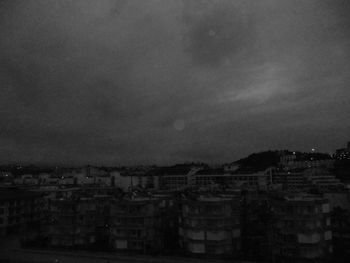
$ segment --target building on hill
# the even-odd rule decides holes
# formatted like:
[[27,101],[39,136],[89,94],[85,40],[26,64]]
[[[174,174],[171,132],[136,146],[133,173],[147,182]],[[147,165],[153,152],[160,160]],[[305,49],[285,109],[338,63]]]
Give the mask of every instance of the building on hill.
[[229,187],[241,186],[266,189],[270,182],[270,174],[268,171],[256,172],[247,171],[246,173],[240,172],[230,173],[226,173],[220,169],[205,169],[196,172],[191,178],[191,186],[200,187],[214,185],[220,185],[226,188]]
[[345,184],[341,183],[339,179],[335,177],[335,175],[327,169],[318,167],[316,168],[310,168],[304,171],[304,175],[311,184],[313,186],[320,192],[324,192],[341,191],[345,188]]
[[350,142],[348,142],[346,148],[337,149],[334,155],[334,158],[337,160],[349,160],[350,158]]
[[133,188],[154,189],[159,189],[159,178],[156,172],[155,173],[156,168],[144,167],[139,167],[139,169],[135,168],[135,169],[114,170],[110,172],[112,178],[114,178],[114,185],[120,188],[125,191],[133,190]]
[[159,188],[162,189],[174,190],[175,189],[184,189],[189,186],[191,185],[191,176],[197,172],[200,168],[195,167],[195,168],[188,165],[177,165],[170,167],[166,167],[160,168],[157,172],[157,173],[159,177]]
[[282,185],[282,190],[289,192],[307,192],[311,190],[311,189],[315,189],[320,192],[325,192],[340,191],[346,187],[341,183],[329,169],[325,168],[318,167],[316,168],[308,168],[296,169],[287,171],[283,169],[275,169],[272,173],[272,183],[276,185]]
[[317,168],[324,168],[331,169],[334,167],[334,163],[335,161],[330,155],[321,153],[308,153],[292,152],[294,153],[290,153],[282,154],[280,158],[279,167],[280,167],[287,171],[292,170],[300,169]]

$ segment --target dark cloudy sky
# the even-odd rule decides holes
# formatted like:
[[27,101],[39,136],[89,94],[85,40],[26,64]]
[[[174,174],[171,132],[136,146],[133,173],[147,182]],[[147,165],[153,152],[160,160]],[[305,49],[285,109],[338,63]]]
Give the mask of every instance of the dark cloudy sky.
[[182,0],[76,0],[62,1],[45,0],[5,1],[0,2],[0,163],[11,161],[78,164],[131,164],[150,163],[167,164],[185,161],[225,162],[235,160],[253,152],[270,149],[308,150],[314,147],[320,151],[329,152],[344,145],[350,138],[350,1],[344,0]]

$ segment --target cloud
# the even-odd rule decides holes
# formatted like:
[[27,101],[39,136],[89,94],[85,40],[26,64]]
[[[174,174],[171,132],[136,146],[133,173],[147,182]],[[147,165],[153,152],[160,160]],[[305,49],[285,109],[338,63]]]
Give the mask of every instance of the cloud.
[[208,4],[203,6],[202,2],[194,1],[190,0],[185,7],[185,11],[184,20],[188,30],[185,34],[185,49],[189,52],[195,63],[204,66],[216,66],[224,62],[228,62],[234,55],[245,51],[245,47],[255,41],[256,30],[252,16],[246,9],[241,10],[236,7],[238,6],[227,1],[213,2],[216,4]]
[[[282,1],[239,1],[153,0],[149,1],[101,0],[31,1],[0,1],[0,83],[2,90],[0,101],[0,141],[3,146],[0,156],[3,162],[12,161],[82,164],[87,163],[118,164],[153,163],[173,163],[192,159],[211,162],[230,161],[256,150],[272,147],[282,148],[291,147],[310,148],[308,141],[319,144],[328,151],[342,144],[350,129],[345,123],[350,111],[347,101],[349,95],[349,21],[346,15],[348,4],[343,1]],[[318,132],[333,136],[334,140],[325,143],[320,136],[310,137]],[[306,130],[314,131],[306,138],[302,135]],[[336,127],[337,133],[330,131]],[[324,122],[320,116],[327,118]]]

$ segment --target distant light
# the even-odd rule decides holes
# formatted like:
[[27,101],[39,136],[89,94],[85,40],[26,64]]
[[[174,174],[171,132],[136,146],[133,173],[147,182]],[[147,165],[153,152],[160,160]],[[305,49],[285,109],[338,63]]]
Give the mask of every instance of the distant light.
[[312,152],[315,152],[315,150],[316,149],[312,148]]

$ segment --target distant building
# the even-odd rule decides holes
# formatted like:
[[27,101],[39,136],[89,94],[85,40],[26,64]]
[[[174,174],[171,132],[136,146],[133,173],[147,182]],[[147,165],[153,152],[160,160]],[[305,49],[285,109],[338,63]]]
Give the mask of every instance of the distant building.
[[0,171],[0,187],[3,186],[11,186],[13,181],[13,176],[11,172],[5,171]]
[[110,174],[114,181],[114,185],[123,190],[128,191],[134,188],[153,189],[159,189],[159,177],[152,172],[153,168],[140,166],[142,167],[128,168],[120,169],[111,171]]
[[350,142],[348,142],[346,148],[337,149],[335,155],[334,153],[334,158],[338,160],[349,160],[350,158]]
[[223,165],[223,170],[226,172],[234,172],[239,169],[240,166],[238,164],[234,163],[230,163],[230,164]]
[[329,169],[321,168],[311,168],[304,171],[304,175],[310,182],[312,186],[314,186],[321,192],[342,191],[345,187],[345,186],[338,178],[337,179],[333,173],[331,173]]
[[189,169],[181,172],[170,174],[172,173],[167,173],[160,176],[159,180],[161,189],[165,189],[172,190],[176,189],[181,190],[189,187],[193,187],[198,188],[212,186],[221,186],[227,188],[239,186],[252,187],[257,188],[261,188],[266,189],[269,184],[271,180],[270,177],[271,177],[268,171],[259,172],[243,173],[230,173],[226,172],[222,169],[214,169],[206,168],[204,169]]
[[157,173],[159,177],[159,188],[165,190],[163,189],[170,190],[179,190],[184,189],[191,185],[191,178],[200,168],[187,165],[175,165],[177,166],[169,167],[165,167],[158,170]]
[[320,197],[300,194],[300,195],[287,196],[279,198],[272,199],[272,208],[275,222],[272,225],[272,252],[273,262],[322,262],[328,259],[332,253],[332,237],[330,211],[329,202],[325,199]]
[[272,180],[273,184],[278,184],[282,185],[282,189],[289,192],[305,192],[311,189],[316,189],[321,192],[334,191],[341,190],[345,188],[344,184],[341,183],[339,179],[338,179],[326,168],[316,167],[318,168],[311,168],[294,170],[286,171],[281,169],[275,170],[272,174]]
[[311,183],[304,175],[303,171],[293,171],[275,170],[272,177],[272,181],[274,185],[280,185],[282,186],[282,190],[289,192],[295,192],[308,191],[312,187]]

